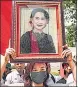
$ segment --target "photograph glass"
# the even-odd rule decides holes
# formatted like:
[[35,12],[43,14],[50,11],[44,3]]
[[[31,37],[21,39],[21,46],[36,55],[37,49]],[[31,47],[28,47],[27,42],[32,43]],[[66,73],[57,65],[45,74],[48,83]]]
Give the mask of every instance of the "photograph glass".
[[[58,44],[57,33],[57,28],[56,13],[56,8],[54,7],[50,8],[21,8],[20,11],[21,16],[20,19],[20,33],[21,33],[20,37],[21,39],[20,46],[21,50],[20,48],[20,53],[25,53],[23,54],[28,53],[58,53],[58,46],[57,42]],[[38,19],[31,18],[29,17],[33,14],[34,14],[34,17],[35,15]],[[49,15],[49,19],[46,19],[44,13],[45,15],[44,11],[47,12],[46,17]],[[32,23],[33,19],[35,23]],[[33,13],[32,12],[36,11],[37,12]],[[45,23],[46,20],[48,23]],[[32,46],[33,44],[33,48]]]

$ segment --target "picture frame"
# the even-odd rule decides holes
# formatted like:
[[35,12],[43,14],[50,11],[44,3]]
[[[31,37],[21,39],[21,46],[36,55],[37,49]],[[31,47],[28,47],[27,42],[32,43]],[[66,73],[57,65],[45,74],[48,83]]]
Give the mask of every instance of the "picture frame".
[[[40,62],[51,62],[55,61],[53,62],[65,61],[65,59],[61,57],[61,54],[63,50],[62,47],[65,43],[65,37],[64,30],[63,17],[62,8],[62,4],[61,0],[54,0],[50,1],[13,1],[12,8],[12,26],[11,47],[15,49],[16,53],[16,57],[15,59],[11,59],[11,62],[37,62],[37,61]],[[47,51],[47,49],[45,53],[44,51],[40,53],[40,51],[36,52],[31,52],[31,51],[28,53],[22,53],[21,50],[21,44],[20,46],[21,41],[22,40],[20,40],[23,34],[26,34],[24,33],[32,30],[32,27],[30,25],[30,19],[31,11],[32,13],[33,9],[36,9],[37,8],[41,8],[48,12],[50,19],[49,17],[49,22],[43,32],[45,32],[48,36],[48,33],[51,37],[52,35],[53,42],[55,47],[55,51],[54,53],[50,52]]]

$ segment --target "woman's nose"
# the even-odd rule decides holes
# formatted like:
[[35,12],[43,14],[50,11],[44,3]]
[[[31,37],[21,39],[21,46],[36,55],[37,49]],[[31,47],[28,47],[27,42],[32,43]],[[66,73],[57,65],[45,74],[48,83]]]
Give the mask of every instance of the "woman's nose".
[[18,65],[19,66],[21,66],[20,62]]
[[39,23],[43,23],[43,22],[40,18],[38,21]]

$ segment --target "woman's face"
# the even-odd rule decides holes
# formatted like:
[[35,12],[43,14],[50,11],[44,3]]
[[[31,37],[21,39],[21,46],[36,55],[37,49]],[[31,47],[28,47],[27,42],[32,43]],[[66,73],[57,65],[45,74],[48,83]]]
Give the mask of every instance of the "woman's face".
[[33,68],[32,72],[37,72],[46,71],[46,64],[44,63],[35,63]]
[[33,67],[31,74],[30,72],[31,79],[34,83],[38,84],[42,84],[45,80],[47,78],[46,65],[45,63],[35,63]]
[[69,66],[66,68],[65,69],[68,73],[71,72],[71,68]]
[[40,12],[37,12],[32,19],[32,23],[34,28],[35,29],[43,31],[41,30],[46,27],[46,25],[48,22],[49,21],[45,18],[44,13]]

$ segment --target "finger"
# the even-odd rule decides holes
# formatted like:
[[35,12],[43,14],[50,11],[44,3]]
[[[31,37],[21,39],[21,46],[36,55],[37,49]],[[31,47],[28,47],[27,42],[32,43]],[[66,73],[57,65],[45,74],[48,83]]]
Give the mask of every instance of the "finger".
[[14,51],[14,52],[16,51],[12,48],[8,48],[7,50],[6,48],[6,52],[10,50],[10,51]]
[[72,51],[69,49],[67,49],[63,51],[62,54],[62,55],[66,53],[67,52]]
[[12,48],[8,48],[5,50],[11,50],[16,51]]
[[71,51],[66,53],[66,57],[67,57],[71,54],[73,53]]
[[10,51],[6,51],[6,54],[13,54],[15,52],[8,50]]
[[7,53],[6,51],[5,56],[9,56],[11,58],[15,58],[16,56],[16,52],[14,52],[14,51],[9,49],[8,51],[7,49]]
[[12,48],[8,48],[10,49],[6,49],[6,53],[9,53],[11,54],[16,51]]
[[66,51],[65,49],[62,53],[62,57],[66,57],[65,56],[67,57],[67,54],[72,52],[68,49]]
[[13,59],[14,58],[16,57],[16,52],[15,52],[11,55]]
[[72,52],[69,50],[64,52],[63,51],[62,57],[66,56],[67,58],[67,53]]
[[67,58],[72,52],[69,51],[69,52],[64,53],[62,56],[63,58],[66,57]]

